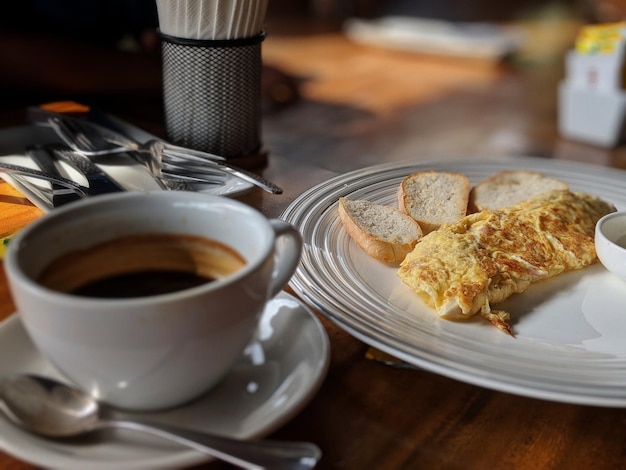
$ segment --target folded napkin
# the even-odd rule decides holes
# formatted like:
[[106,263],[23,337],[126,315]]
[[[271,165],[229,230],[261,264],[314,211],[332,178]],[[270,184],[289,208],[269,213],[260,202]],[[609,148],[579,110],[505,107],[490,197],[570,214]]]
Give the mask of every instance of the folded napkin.
[[20,229],[44,214],[42,210],[34,206],[24,195],[7,183],[0,180],[0,238],[2,242],[0,246],[0,259],[4,257],[6,247],[11,237]]
[[424,18],[397,16],[388,16],[374,19],[351,18],[343,26],[346,36],[355,42],[379,47],[446,56],[471,58],[485,60],[499,60],[518,49],[523,44],[524,36],[521,30],[512,26],[506,26],[488,23],[458,23]]

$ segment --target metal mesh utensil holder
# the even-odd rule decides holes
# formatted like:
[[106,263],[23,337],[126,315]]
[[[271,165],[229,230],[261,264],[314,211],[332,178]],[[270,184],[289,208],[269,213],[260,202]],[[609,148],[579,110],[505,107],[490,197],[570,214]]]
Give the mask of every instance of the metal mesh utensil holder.
[[226,40],[197,40],[174,37],[162,34],[163,84],[165,120],[168,139],[175,144],[209,152],[231,159],[237,159],[259,153],[261,146],[260,138],[261,128],[261,43],[266,35],[262,33],[252,38]]

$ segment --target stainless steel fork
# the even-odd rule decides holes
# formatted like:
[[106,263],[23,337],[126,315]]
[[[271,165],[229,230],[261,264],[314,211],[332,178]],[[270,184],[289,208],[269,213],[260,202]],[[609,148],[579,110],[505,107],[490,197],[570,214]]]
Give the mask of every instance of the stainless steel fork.
[[[28,112],[30,120],[36,125],[52,127],[67,147],[67,151],[74,152],[86,160],[94,156],[119,154],[126,153],[132,158],[147,167],[144,156],[137,152],[125,150],[118,152],[102,151],[97,149],[107,148],[111,145],[95,132],[83,133],[78,126],[80,120],[54,113],[35,107],[29,107]],[[156,173],[148,168],[157,184],[164,190],[173,190],[194,191],[195,189],[190,182]],[[224,183],[223,179],[205,179],[201,181],[194,181],[203,184],[215,184],[220,185]],[[54,122],[57,117],[64,126],[56,126]]]
[[156,139],[143,143],[135,142],[109,129],[87,121],[63,116],[50,116],[49,121],[51,126],[64,141],[76,150],[90,156],[96,156],[107,154],[134,151],[143,156],[141,160],[150,170],[154,174],[161,177],[171,177],[194,182],[211,182],[222,181],[226,174],[237,177],[273,194],[282,194],[282,189],[256,174],[229,164],[221,157],[204,152],[178,146]]
[[112,130],[88,121],[45,111],[38,108],[29,109],[30,119],[37,123],[49,125],[67,145],[84,155],[94,157],[126,152],[135,152],[138,161],[144,164],[157,178],[169,178],[198,183],[207,182],[212,184],[223,182],[227,175],[233,176],[253,184],[272,194],[282,194],[282,189],[256,174],[232,165],[219,156],[204,152],[178,146],[156,139],[143,143],[136,142]]

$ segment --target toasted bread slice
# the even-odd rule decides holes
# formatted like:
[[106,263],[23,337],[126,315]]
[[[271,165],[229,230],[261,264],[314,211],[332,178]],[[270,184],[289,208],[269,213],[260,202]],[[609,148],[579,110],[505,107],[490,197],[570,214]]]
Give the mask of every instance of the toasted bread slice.
[[490,209],[498,209],[510,206],[532,198],[540,194],[554,190],[568,190],[569,186],[566,182],[546,176],[539,172],[524,170],[504,170],[475,185],[470,194],[470,211],[475,212]]
[[422,235],[422,231],[418,223],[410,217],[396,209],[391,207],[372,203],[365,200],[352,200],[342,197],[339,201],[338,211],[342,223],[348,233],[357,244],[369,255],[378,260],[388,263],[399,263],[415,246]]
[[411,173],[402,180],[397,192],[399,209],[410,216],[418,222],[424,234],[428,233],[438,228],[445,223],[453,223],[466,215],[471,186],[468,178],[462,174],[430,171]]

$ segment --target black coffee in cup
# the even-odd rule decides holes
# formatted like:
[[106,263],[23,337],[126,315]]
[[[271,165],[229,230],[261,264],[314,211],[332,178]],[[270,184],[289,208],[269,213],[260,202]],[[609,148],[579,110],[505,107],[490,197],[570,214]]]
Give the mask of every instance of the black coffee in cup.
[[218,241],[197,236],[174,234],[144,234],[125,236],[98,244],[89,248],[73,251],[59,258],[46,267],[38,279],[41,284],[51,289],[76,295],[98,298],[126,298],[152,296],[179,291],[204,284],[230,275],[244,267],[246,261],[235,250]]

